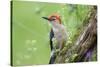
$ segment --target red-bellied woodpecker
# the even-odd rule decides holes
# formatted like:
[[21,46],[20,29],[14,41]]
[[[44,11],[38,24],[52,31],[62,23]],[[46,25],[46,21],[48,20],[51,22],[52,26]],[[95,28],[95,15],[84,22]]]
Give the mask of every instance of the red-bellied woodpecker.
[[[50,32],[50,47],[51,47],[51,58],[50,58],[50,61],[49,64],[53,64],[55,62],[55,59],[56,59],[55,51],[57,49],[58,51],[61,51],[65,45],[67,40],[67,33],[66,30],[63,24],[62,24],[60,16],[58,14],[54,14],[48,17],[41,17],[49,21],[51,23],[52,27]],[[56,45],[54,46],[54,42],[53,41],[56,41]],[[57,48],[55,49],[55,48]]]

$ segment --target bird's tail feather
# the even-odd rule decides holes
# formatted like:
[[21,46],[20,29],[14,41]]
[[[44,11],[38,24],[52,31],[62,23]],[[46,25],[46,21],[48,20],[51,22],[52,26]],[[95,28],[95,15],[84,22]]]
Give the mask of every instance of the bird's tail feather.
[[49,64],[54,64],[56,57],[57,56],[52,56],[50,59]]
[[56,55],[54,50],[52,50],[50,59],[49,64],[54,64],[56,57]]

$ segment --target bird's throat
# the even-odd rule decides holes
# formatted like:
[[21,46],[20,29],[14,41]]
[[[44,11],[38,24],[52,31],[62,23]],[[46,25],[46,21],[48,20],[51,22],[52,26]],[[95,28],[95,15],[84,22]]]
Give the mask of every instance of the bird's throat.
[[56,29],[60,29],[59,28],[61,24],[60,24],[57,22],[51,22],[52,27]]

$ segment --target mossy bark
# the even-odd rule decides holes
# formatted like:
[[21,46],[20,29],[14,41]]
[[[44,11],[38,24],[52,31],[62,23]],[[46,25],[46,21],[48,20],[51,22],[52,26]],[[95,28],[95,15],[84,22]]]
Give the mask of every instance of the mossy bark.
[[83,29],[81,34],[79,34],[79,37],[78,35],[77,39],[72,47],[68,49],[66,47],[61,51],[59,55],[58,54],[55,62],[56,63],[63,63],[67,62],[65,63],[72,62],[77,62],[88,61],[90,60],[88,60],[91,54],[91,52],[98,50],[97,49],[97,7],[95,6],[94,5],[92,9],[91,7],[91,12],[90,12],[88,17],[87,15],[87,18],[83,20],[84,24],[83,23],[84,27],[84,31]]

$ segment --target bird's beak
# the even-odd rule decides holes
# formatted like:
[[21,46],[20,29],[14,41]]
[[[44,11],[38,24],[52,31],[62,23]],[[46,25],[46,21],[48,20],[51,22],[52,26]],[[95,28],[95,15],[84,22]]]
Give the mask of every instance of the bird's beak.
[[46,17],[42,17],[42,18],[47,20],[50,21],[50,19]]

